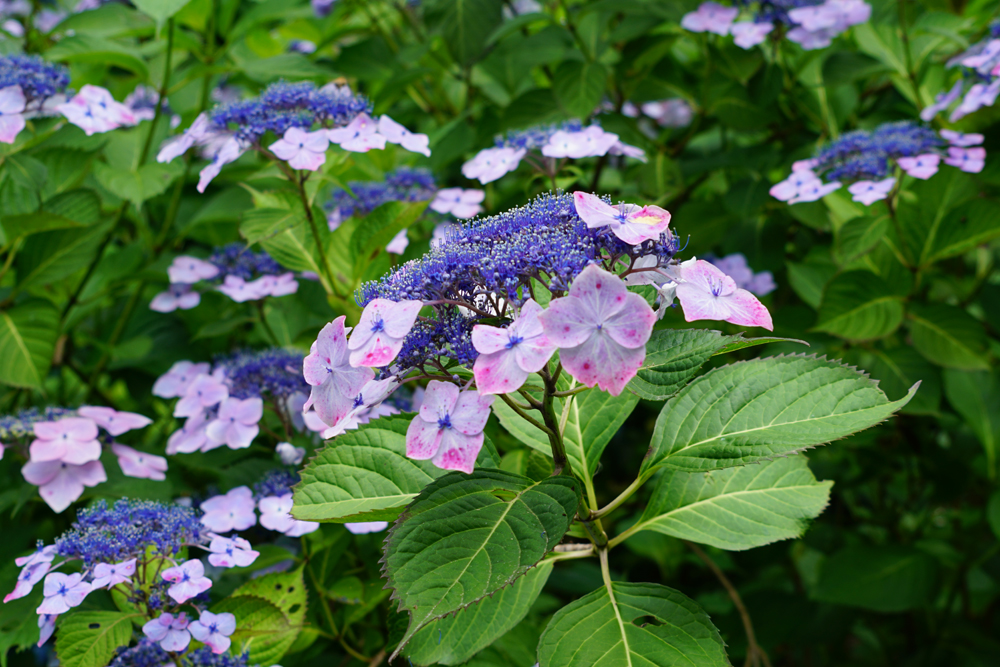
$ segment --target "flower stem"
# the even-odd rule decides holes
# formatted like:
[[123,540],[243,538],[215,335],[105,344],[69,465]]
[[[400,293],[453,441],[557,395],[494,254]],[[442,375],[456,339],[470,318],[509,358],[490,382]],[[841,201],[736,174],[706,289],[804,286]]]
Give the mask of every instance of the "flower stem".
[[320,260],[321,268],[325,274],[329,285],[328,291],[339,296],[341,296],[336,288],[332,269],[327,257],[323,242],[320,235],[311,206],[306,195],[304,185],[305,177],[298,179],[293,179],[297,184],[301,202],[315,242]]
[[541,410],[552,450],[554,469],[552,475],[556,476],[562,474],[572,474],[572,468],[567,456],[560,426],[554,407],[554,395],[556,391],[556,379],[558,372],[551,376],[543,369],[542,377],[545,389],[543,397]]

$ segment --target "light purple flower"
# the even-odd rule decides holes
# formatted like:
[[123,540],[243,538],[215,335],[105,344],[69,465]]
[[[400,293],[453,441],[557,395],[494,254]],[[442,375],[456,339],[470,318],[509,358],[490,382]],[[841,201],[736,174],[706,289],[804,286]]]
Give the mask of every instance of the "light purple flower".
[[179,284],[172,284],[169,289],[154,296],[150,303],[150,309],[162,313],[172,312],[178,309],[185,310],[194,308],[200,304],[200,293],[191,289],[191,285],[178,283]]
[[299,285],[291,271],[277,276],[271,275],[266,275],[249,284],[259,283],[259,289],[263,296],[267,296],[280,297],[296,293]]
[[629,292],[621,278],[594,265],[590,265],[575,278],[570,288],[569,295],[552,301],[547,310],[539,316],[548,341],[560,347],[560,359],[564,367],[576,380],[589,387],[597,386],[615,396],[619,395],[641,365],[645,357],[645,345],[651,335],[656,316],[644,299],[637,294]]
[[100,427],[113,436],[119,436],[131,430],[142,428],[152,423],[151,419],[140,414],[128,412],[119,412],[110,407],[96,406],[81,406],[77,411],[80,416],[91,419]]
[[484,209],[481,205],[485,197],[485,191],[478,189],[448,188],[439,191],[430,205],[431,210],[444,214],[451,213],[454,217],[462,219],[472,218],[480,213]]
[[169,139],[162,144],[156,160],[161,163],[167,163],[183,154],[194,145],[206,141],[212,134],[210,130],[211,124],[206,113],[202,112],[195,120],[181,135]]
[[986,106],[992,106],[1000,93],[1000,77],[988,85],[981,83],[976,83],[969,88],[960,104],[952,113],[950,117],[950,122],[955,122],[966,115]]
[[1000,39],[992,39],[987,43],[985,48],[977,54],[966,57],[960,61],[962,65],[970,68],[977,69],[987,64],[991,64],[1000,54]]
[[213,653],[220,654],[228,650],[231,644],[230,636],[236,630],[236,619],[232,613],[225,612],[217,614],[207,611],[202,611],[199,620],[191,623],[188,629],[194,638],[212,649]]
[[348,342],[350,364],[355,367],[382,367],[388,365],[400,352],[404,339],[412,328],[423,303],[412,299],[399,302],[378,298],[371,301],[365,308]]
[[948,156],[944,158],[944,162],[949,165],[956,167],[966,172],[975,173],[981,172],[985,165],[986,149],[981,147],[971,148],[965,148],[953,146],[948,148]]
[[797,7],[788,11],[788,16],[792,21],[808,31],[813,32],[833,27],[837,24],[838,13],[824,3],[819,5]]
[[203,414],[205,408],[210,408],[225,400],[229,395],[228,387],[219,380],[210,375],[200,374],[189,384],[184,394],[175,407],[173,415],[177,417],[190,417]]
[[941,155],[931,153],[910,157],[902,157],[897,159],[897,163],[903,171],[912,177],[919,179],[925,180],[937,173],[941,159]]
[[172,263],[167,270],[170,283],[194,284],[202,280],[209,280],[215,278],[220,272],[219,267],[208,261],[193,257],[183,255],[175,257]]
[[156,481],[161,481],[165,479],[165,472],[168,467],[166,458],[138,451],[130,447],[117,443],[112,443],[112,452],[117,456],[119,465],[123,473],[127,476],[135,478],[150,479]]
[[100,563],[96,564],[93,574],[92,586],[94,589],[105,588],[110,588],[114,586],[128,582],[136,571],[136,559],[134,558],[116,564]]
[[209,563],[217,567],[245,567],[251,565],[260,554],[256,551],[251,549],[250,543],[245,539],[237,537],[231,539],[216,535],[212,539],[208,549],[212,552],[208,557]]
[[953,146],[968,147],[980,145],[984,142],[984,134],[970,133],[967,134],[950,130],[942,130],[938,133]]
[[32,591],[35,584],[36,584],[50,571],[50,563],[46,562],[36,562],[24,566],[18,576],[16,584],[12,592],[6,595],[3,600],[4,603],[24,597]]
[[218,146],[213,152],[210,164],[203,168],[199,175],[199,181],[196,188],[199,193],[203,193],[211,181],[220,173],[223,166],[234,161],[240,157],[245,149],[235,137],[231,136],[220,141]]
[[260,520],[261,525],[267,529],[282,533],[291,537],[296,537],[313,532],[319,528],[319,522],[300,521],[293,518],[290,513],[293,506],[293,496],[290,492],[281,496],[270,496],[262,498],[258,504],[261,513]]
[[103,465],[97,460],[80,465],[74,465],[60,461],[28,462],[22,469],[22,474],[26,481],[39,487],[40,495],[55,513],[60,513],[82,495],[85,487],[92,487],[107,480]]
[[744,49],[748,49],[765,41],[767,37],[774,29],[774,23],[767,21],[762,22],[742,21],[732,24],[731,30],[736,45]]
[[269,295],[270,289],[270,285],[263,281],[263,277],[253,281],[247,282],[242,278],[231,274],[226,276],[222,284],[217,287],[216,289],[238,303],[262,299]]
[[83,582],[83,575],[79,573],[70,574],[56,573],[49,573],[45,579],[43,587],[44,600],[35,611],[39,614],[62,614],[79,605],[91,591],[92,587],[89,583]]
[[40,648],[50,639],[55,630],[55,625],[58,614],[42,614],[38,616],[39,638],[37,645]]
[[269,149],[280,159],[288,162],[289,166],[295,169],[304,169],[310,171],[315,171],[326,162],[326,151],[330,142],[326,129],[311,132],[292,126],[285,131],[283,138],[270,145]]
[[852,200],[868,206],[877,201],[885,199],[896,183],[896,179],[893,176],[879,181],[872,181],[868,180],[860,181],[854,183],[848,187],[848,191],[852,194]]
[[297,466],[302,463],[306,452],[305,448],[296,447],[290,443],[286,442],[277,443],[275,451],[283,465]]
[[365,367],[357,368],[350,365],[347,338],[350,328],[344,328],[346,316],[341,316],[325,325],[312,345],[310,353],[303,359],[303,374],[306,381],[311,387],[311,393],[303,408],[303,412],[315,405],[316,413],[326,426],[334,426],[351,411],[355,397],[370,379],[374,379],[374,371]]
[[964,80],[958,80],[948,92],[936,95],[934,103],[926,107],[921,111],[920,116],[925,122],[929,122],[941,111],[945,109],[960,97],[963,90],[964,84]]
[[816,181],[808,183],[800,188],[798,194],[787,202],[791,204],[816,201],[840,188],[842,183],[836,181],[826,184],[816,179]]
[[428,385],[420,410],[410,423],[406,436],[406,456],[416,460],[430,460],[437,467],[447,470],[459,470],[469,474],[473,471],[476,458],[484,442],[483,430],[489,417],[495,396],[484,396],[475,391],[461,391],[454,384],[433,380]]
[[[399,414],[399,410],[393,406],[382,402],[398,388],[398,382],[393,376],[382,380],[372,380],[368,381],[353,400],[352,407],[336,424],[328,428],[322,423],[315,429],[309,424],[310,430],[318,430],[324,439],[333,438],[381,416]],[[313,413],[306,413],[307,422]]]
[[32,462],[62,461],[71,464],[78,465],[99,459],[101,452],[101,444],[97,439],[98,433],[97,426],[93,420],[83,417],[65,417],[55,421],[34,423],[33,428],[36,439],[30,444],[30,458]]
[[737,8],[723,6],[714,2],[704,2],[698,7],[697,11],[685,14],[681,22],[682,27],[693,32],[711,32],[721,35],[727,35],[731,25],[739,13]]
[[373,521],[371,522],[350,522],[344,523],[344,527],[351,533],[356,535],[380,532],[388,528],[388,521]]
[[241,449],[249,447],[253,440],[260,432],[259,423],[263,416],[263,403],[261,398],[255,397],[244,399],[229,397],[221,402],[219,409],[218,416],[208,424],[206,432],[208,437],[213,441],[226,445],[232,449]]
[[152,394],[164,398],[171,398],[184,396],[188,388],[198,375],[208,374],[210,370],[210,363],[194,363],[190,361],[180,361],[173,364],[167,373],[157,379],[152,388]]
[[[158,642],[161,648],[167,651],[181,652],[185,650],[190,642],[191,636],[188,630],[189,624],[186,613],[182,612],[175,617],[172,613],[163,613],[158,617],[144,624],[142,629],[145,636],[153,641]],[[176,586],[170,588],[171,592]]]
[[616,141],[607,151],[607,155],[623,156],[630,157],[646,163],[646,155],[643,149],[630,145],[624,143],[620,141]]
[[804,188],[821,182],[819,178],[809,169],[803,169],[795,170],[793,164],[793,172],[785,180],[778,183],[771,187],[769,192],[772,196],[781,201],[788,201],[797,197]]
[[212,586],[212,582],[204,576],[204,567],[200,560],[191,559],[179,565],[162,571],[161,575],[163,579],[174,584],[167,589],[167,594],[179,604],[181,604],[207,590]]
[[130,110],[122,104],[115,101],[108,90],[87,83],[81,88],[80,92],[67,102],[56,107],[57,111],[61,113],[73,124],[83,129],[87,136],[112,130],[124,125],[133,125],[137,122]]
[[409,244],[409,240],[406,229],[401,229],[390,241],[385,248],[387,253],[400,255],[405,251]]
[[56,545],[48,545],[38,548],[28,556],[19,557],[15,558],[15,565],[22,567],[42,563],[50,563],[55,557],[57,549]]
[[804,50],[815,50],[828,47],[832,42],[832,38],[840,31],[830,28],[813,31],[808,30],[802,27],[797,27],[786,33],[786,38],[793,42],[798,43]]
[[245,530],[256,524],[257,518],[254,510],[255,506],[251,490],[245,485],[231,490],[224,495],[215,496],[201,503],[199,508],[205,513],[201,518],[201,523],[216,533],[225,533],[235,530]]
[[545,336],[539,316],[544,310],[534,300],[528,299],[521,308],[517,318],[505,329],[486,325],[474,325],[472,333],[472,342],[479,354],[473,368],[477,389],[482,395],[511,393],[521,387],[531,373],[537,372],[543,368],[556,350],[556,346]]
[[573,132],[562,130],[556,131],[550,138],[547,144],[541,147],[541,153],[547,157],[562,158],[580,158],[601,156],[607,154],[609,150],[619,139],[617,134],[606,132],[598,126],[592,125],[582,130]]
[[463,175],[470,179],[477,179],[484,184],[497,180],[507,173],[515,170],[528,151],[524,149],[504,148],[489,148],[481,151],[471,160],[463,164],[462,171]]
[[330,142],[339,145],[342,149],[353,152],[366,152],[372,149],[384,149],[386,142],[386,137],[377,132],[377,124],[367,113],[360,113],[345,127],[326,131]]
[[635,204],[621,204],[616,207],[606,203],[597,196],[577,190],[574,194],[575,211],[590,229],[608,227],[614,235],[628,244],[635,245],[648,240],[658,240],[661,234],[668,233],[668,228],[671,217],[669,212],[655,205],[640,206]]
[[431,153],[429,146],[429,137],[425,134],[413,133],[386,115],[382,115],[378,122],[378,133],[385,137],[388,142],[400,145],[408,151],[419,153],[429,157]]
[[26,123],[23,113],[25,108],[26,100],[20,85],[12,85],[0,89],[0,142],[10,144],[14,143],[16,136],[25,128]]
[[773,331],[773,326],[769,312],[752,293],[746,290],[738,288],[734,280],[709,262],[702,260],[690,260],[681,264],[677,273],[677,282],[676,295],[684,311],[685,320],[689,322],[706,319],[724,321],[743,326],[759,326]]
[[655,120],[657,124],[663,127],[679,128],[689,126],[693,117],[693,109],[687,101],[681,98],[673,98],[659,101],[646,102],[641,105],[642,113]]

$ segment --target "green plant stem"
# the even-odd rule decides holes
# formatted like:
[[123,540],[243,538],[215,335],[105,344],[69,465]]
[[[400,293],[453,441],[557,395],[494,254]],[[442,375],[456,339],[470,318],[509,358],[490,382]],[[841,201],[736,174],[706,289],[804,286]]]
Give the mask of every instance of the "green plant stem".
[[0,283],[8,272],[19,249],[22,244],[25,237],[22,236],[15,239],[11,246],[3,265],[2,269],[0,269]]
[[321,586],[315,573],[312,568],[307,566],[306,569],[309,573],[315,587],[320,594],[320,599],[324,614],[334,636],[339,636],[339,631],[334,620],[328,603],[325,589]]
[[585,545],[588,548],[569,551],[564,551],[556,552],[547,556],[544,560],[544,562],[555,562],[565,560],[570,560],[591,557],[595,555],[595,549],[593,545]]
[[897,3],[901,33],[901,39],[903,46],[907,76],[913,90],[914,102],[918,112],[923,111],[923,105],[920,96],[919,86],[914,71],[906,18],[905,4],[905,0],[897,0]]
[[606,506],[592,513],[592,518],[599,518],[604,516],[616,509],[629,499],[647,480],[649,476],[643,475],[635,480],[617,497]]
[[547,372],[542,377],[545,389],[543,397],[541,410],[552,450],[554,469],[552,475],[572,474],[572,468],[566,454],[566,450],[558,420],[555,413],[553,396],[556,390],[556,384],[555,379],[558,375],[558,371],[550,377]]
[[518,403],[514,401],[506,394],[499,394],[499,397],[523,419],[548,435],[552,439],[552,433],[550,429],[526,413]]
[[329,292],[337,296],[342,296],[336,288],[332,268],[328,260],[322,239],[304,188],[305,177],[297,179],[292,174],[292,180],[297,183],[300,199],[316,245],[321,264],[321,268],[326,275],[329,286]]
[[738,592],[725,574],[711,558],[697,545],[684,539],[684,542],[713,573],[725,589],[737,610],[740,616],[748,642],[747,656],[744,667],[761,664],[765,667],[772,667],[767,655],[757,643],[751,618]]
[[64,308],[60,318],[60,323],[64,322],[70,311],[79,299],[92,276],[112,239],[115,231],[120,223],[128,204],[124,201],[120,206],[110,229],[100,245],[94,258],[89,265],[83,277]]
[[107,343],[107,347],[100,358],[91,373],[90,378],[87,383],[87,394],[94,389],[101,374],[109,361],[114,347],[124,332],[126,325],[137,305],[146,284],[143,279],[137,286],[123,310]]
[[[608,536],[599,519],[588,518],[586,519],[581,519],[581,524],[596,548],[605,553],[610,547],[610,542]],[[586,509],[583,505],[583,501],[581,501],[581,510],[586,511]]]
[[281,346],[278,338],[266,319],[264,308],[264,299],[257,299],[255,303],[258,313],[260,323],[265,330],[272,343],[277,347]]
[[139,162],[139,167],[146,163],[151,148],[152,142],[156,129],[166,98],[169,85],[171,71],[172,55],[174,40],[174,23],[173,18],[168,19],[167,38],[167,46],[165,60],[165,65],[163,77],[158,94],[159,95],[154,113],[154,117],[151,121],[148,134],[145,141]]

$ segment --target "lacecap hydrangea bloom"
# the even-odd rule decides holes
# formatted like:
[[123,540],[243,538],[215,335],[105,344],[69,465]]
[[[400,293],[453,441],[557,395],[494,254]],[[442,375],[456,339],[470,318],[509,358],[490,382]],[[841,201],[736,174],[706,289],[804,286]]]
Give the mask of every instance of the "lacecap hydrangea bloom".
[[929,122],[938,114],[958,102],[949,115],[949,121],[954,122],[981,108],[992,106],[1000,93],[1000,22],[994,22],[990,27],[988,36],[948,61],[948,66],[959,70],[961,76],[948,91],[938,94],[933,103],[921,111],[921,118]]
[[[179,136],[169,139],[162,145],[157,158],[159,162],[169,162],[195,146],[204,147],[211,162],[201,171],[198,189],[201,193],[226,164],[234,161],[248,150],[255,150],[268,157],[286,162],[290,168],[315,172],[324,163],[329,145],[334,144],[347,151],[360,152],[384,148],[387,143],[400,144],[404,149],[430,155],[427,135],[415,134],[385,115],[375,119],[370,116],[371,104],[365,97],[353,94],[349,87],[332,83],[319,87],[310,82],[289,83],[281,81],[267,87],[259,96],[220,105],[201,115]],[[279,137],[276,141],[264,140],[269,135]]]
[[365,310],[355,328],[347,327],[343,316],[325,328],[302,364],[317,414],[332,428],[359,408],[376,406],[407,381],[430,380],[406,436],[408,457],[427,460],[444,469],[471,472],[484,441],[483,430],[497,396],[518,391],[532,372],[548,377],[550,360],[558,349],[561,368],[582,385],[620,394],[644,361],[645,348],[657,316],[644,297],[628,289],[634,285],[654,285],[665,308],[678,296],[687,320],[712,318],[771,329],[770,317],[761,302],[712,265],[701,260],[677,263],[677,239],[669,227],[670,213],[656,206],[612,202],[578,191],[571,195],[544,195],[526,206],[457,226],[422,258],[407,262],[379,280],[364,285],[356,297]]
[[200,304],[201,293],[194,288],[197,283],[206,283],[238,303],[294,294],[298,289],[296,274],[286,270],[264,251],[254,252],[239,243],[233,243],[216,249],[207,260],[185,255],[176,256],[168,269],[169,289],[156,295],[150,303],[150,308],[158,312],[169,312],[194,308]]
[[[319,523],[293,519],[290,514],[292,506],[292,486],[299,482],[299,475],[290,469],[280,468],[265,473],[252,489],[247,486],[236,487],[223,494],[215,495],[201,502],[199,507],[203,513],[200,520],[206,529],[217,535],[246,530],[260,523],[263,528],[292,537],[298,537],[318,530]],[[223,538],[215,537],[209,547],[214,554],[208,558],[213,565],[219,560],[231,561],[238,565],[244,560],[256,558],[256,552],[249,551],[249,545],[239,538]],[[260,512],[259,520],[256,511]]]
[[187,418],[182,427],[170,436],[167,443],[167,454],[207,451],[224,446],[234,449],[248,448],[259,433],[266,401],[281,418],[287,430],[305,430],[300,410],[309,395],[309,387],[300,374],[303,355],[277,348],[261,351],[240,351],[216,358],[214,364],[179,361],[154,383],[153,394],[165,398],[178,398],[173,416]]
[[558,124],[542,125],[523,130],[513,131],[496,138],[495,146],[479,151],[475,157],[463,164],[462,173],[466,178],[478,180],[484,184],[494,181],[517,168],[523,159],[533,160],[532,153],[536,151],[544,157],[552,159],[598,157],[606,155],[623,155],[643,160],[646,154],[640,149],[623,143],[617,134],[605,131],[596,123],[585,127],[577,120]]
[[832,39],[851,26],[869,21],[872,6],[861,0],[736,0],[732,7],[713,2],[703,2],[696,11],[685,14],[680,25],[691,32],[711,32],[722,36],[732,35],[737,46],[747,49],[761,43],[771,34],[780,28],[786,38],[809,50],[824,48],[831,44]]
[[87,487],[94,487],[107,479],[100,457],[105,450],[110,450],[117,458],[122,471],[126,476],[155,480],[164,480],[168,462],[162,457],[116,442],[115,438],[135,429],[143,428],[153,422],[145,416],[101,406],[82,406],[76,409],[50,407],[43,410],[29,409],[15,415],[0,417],[0,458],[8,451],[26,460],[21,471],[26,481],[39,487],[39,495],[55,512],[60,513],[80,497]]
[[984,140],[982,135],[960,133],[947,130],[938,131],[911,121],[882,124],[873,131],[858,130],[844,134],[819,150],[815,158],[794,163],[791,176],[771,187],[770,194],[780,200],[791,204],[815,201],[847,184],[853,200],[868,205],[886,198],[896,185],[896,168],[914,178],[927,179],[936,174],[941,163],[972,173],[982,171],[986,155],[985,149],[978,145]]

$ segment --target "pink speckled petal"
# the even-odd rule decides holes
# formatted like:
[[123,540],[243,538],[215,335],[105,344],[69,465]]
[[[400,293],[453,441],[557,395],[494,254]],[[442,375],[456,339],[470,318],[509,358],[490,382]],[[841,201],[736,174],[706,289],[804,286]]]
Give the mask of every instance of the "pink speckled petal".
[[452,383],[433,380],[428,385],[425,392],[424,399],[419,411],[419,416],[422,420],[436,424],[438,420],[451,413],[456,406],[459,396],[459,388]]
[[442,438],[439,450],[432,460],[433,464],[442,469],[462,471],[468,474],[473,471],[476,458],[484,442],[484,434],[480,432],[471,436],[466,436],[452,429],[446,429]]
[[625,301],[626,305],[621,311],[606,320],[602,328],[616,342],[624,347],[632,349],[644,346],[649,339],[656,320],[656,314],[642,297],[634,293],[627,293]]
[[576,380],[589,387],[597,386],[615,396],[619,395],[626,385],[635,375],[645,357],[645,346],[633,349],[623,347],[606,335],[597,334],[582,345],[568,350],[562,350],[560,359],[564,367]]
[[524,384],[529,374],[518,365],[515,348],[487,354],[482,354],[476,359],[473,370],[478,391],[483,394],[503,394],[515,391]]
[[451,413],[451,422],[453,429],[467,435],[474,435],[481,432],[485,426],[491,411],[490,407],[495,400],[495,396],[485,396],[475,391],[465,391],[460,393],[454,409]]
[[418,415],[411,422],[406,433],[406,457],[416,460],[424,460],[431,459],[438,451],[443,431],[452,429],[440,429],[436,422],[432,423],[425,421]]
[[[471,338],[473,345],[480,354],[490,354],[499,352],[506,349],[510,339],[510,335],[507,329],[485,325],[474,325]],[[513,325],[509,328],[513,330]]]

